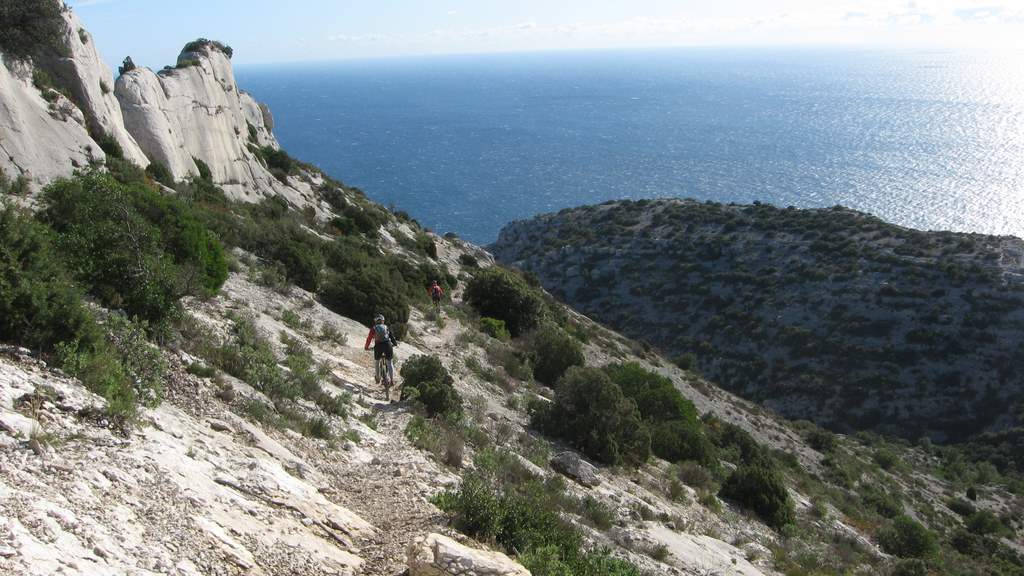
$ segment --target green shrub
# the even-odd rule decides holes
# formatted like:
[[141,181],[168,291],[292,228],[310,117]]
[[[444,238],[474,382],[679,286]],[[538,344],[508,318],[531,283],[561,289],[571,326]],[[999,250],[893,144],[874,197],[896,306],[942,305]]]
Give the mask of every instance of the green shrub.
[[1005,528],[999,518],[989,510],[978,510],[969,516],[965,522],[966,527],[971,533],[984,536],[998,534],[1004,532]]
[[927,563],[920,559],[902,559],[897,562],[893,568],[890,576],[928,576],[929,572]]
[[827,430],[815,427],[807,434],[806,439],[809,445],[816,450],[823,453],[830,453],[836,448],[836,439],[835,434]]
[[495,318],[505,321],[506,325],[512,336],[517,336],[538,325],[544,314],[544,302],[538,291],[528,285],[521,277],[510,271],[497,267],[493,267],[477,273],[468,283],[464,295],[465,300],[483,316]]
[[716,449],[703,432],[699,422],[689,423],[683,420],[669,420],[671,421],[650,424],[651,434],[651,448],[653,453],[663,459],[673,462],[688,460],[697,462],[709,466],[717,465]]
[[572,366],[583,366],[584,358],[580,343],[562,329],[552,324],[546,324],[528,337],[525,347],[533,366],[533,376],[537,381],[551,386]]
[[145,173],[158,182],[168,187],[174,187],[175,183],[173,175],[170,171],[167,166],[159,162],[153,161],[145,168]]
[[903,505],[898,494],[892,491],[874,487],[870,487],[865,489],[861,495],[862,502],[869,508],[872,509],[885,518],[894,518],[903,513]]
[[206,48],[214,49],[222,52],[230,59],[233,55],[233,49],[230,47],[218,41],[212,41],[205,38],[199,38],[187,43],[183,48],[182,52],[196,52]]
[[626,398],[604,371],[595,368],[571,367],[557,383],[555,403],[537,410],[533,413],[533,425],[545,432],[565,439],[589,456],[609,464],[626,464],[635,466],[643,463],[649,457],[651,440],[649,431],[642,421],[634,402]]
[[511,339],[511,336],[503,320],[487,317],[480,318],[480,330],[485,334],[501,341],[507,341]]
[[196,157],[193,157],[193,160],[199,172],[199,178],[204,181],[212,183],[212,173],[208,165],[202,160]]
[[927,558],[934,554],[938,548],[935,534],[916,521],[909,517],[901,515],[895,518],[890,526],[882,529],[878,534],[879,543],[886,552],[903,558]]
[[75,277],[109,307],[125,309],[129,314],[154,322],[163,320],[176,310],[179,297],[188,294],[214,294],[226,279],[228,271],[224,251],[218,239],[201,224],[189,207],[176,198],[166,197],[143,185],[122,185],[106,174],[90,172],[68,180],[57,181],[44,191],[42,218],[57,231],[59,247]]
[[57,356],[62,368],[68,373],[80,379],[87,388],[107,399],[107,412],[121,427],[133,419],[140,404],[150,407],[156,406],[163,398],[163,380],[166,366],[158,349],[147,342],[145,336],[146,325],[128,320],[116,313],[108,317],[103,329],[107,336],[103,341],[92,343],[79,339],[59,343],[56,347]]
[[452,515],[454,524],[462,531],[479,540],[495,542],[511,553],[517,553],[520,562],[536,576],[640,576],[639,570],[628,562],[614,558],[607,550],[585,550],[583,538],[577,529],[562,520],[558,512],[557,503],[562,491],[530,479],[521,480],[516,484],[502,487],[502,479],[487,473],[483,466],[478,466],[484,472],[472,472],[466,475],[458,489],[444,492],[433,500],[438,507]]
[[320,301],[330,310],[368,325],[372,324],[374,316],[379,313],[384,315],[390,328],[398,338],[404,337],[405,325],[409,316],[409,304],[399,285],[394,282],[384,268],[369,266],[362,266],[338,272],[334,271],[326,273],[318,293]]
[[123,150],[120,144],[113,135],[104,132],[94,131],[90,134],[108,158],[120,159],[124,158]]
[[793,504],[781,476],[776,470],[764,463],[741,465],[727,478],[720,491],[719,496],[734,500],[744,507],[753,510],[770,526],[780,528],[793,522],[795,518]]
[[460,264],[466,267],[475,268],[479,268],[479,263],[477,259],[474,255],[467,253],[463,253],[459,255],[458,260]]
[[619,386],[625,396],[634,400],[643,418],[653,422],[665,422],[675,420],[683,420],[687,425],[700,427],[695,406],[678,391],[670,379],[645,369],[638,362],[607,365],[604,369],[614,383]]
[[68,49],[64,42],[67,26],[62,16],[62,3],[57,0],[4,0],[0,5],[0,22],[4,22],[0,29],[0,51],[6,56],[19,61],[51,53],[59,55],[67,55]]
[[897,463],[898,458],[894,452],[888,447],[881,447],[873,455],[873,460],[884,470],[889,470]]
[[462,400],[458,393],[453,387],[454,380],[438,358],[434,356],[418,355],[405,362],[400,371],[402,378],[402,399],[409,399],[418,400],[426,408],[428,415],[459,416],[462,411]]
[[57,343],[66,340],[83,340],[83,345],[93,347],[101,338],[92,315],[82,303],[80,291],[73,283],[56,249],[54,236],[48,228],[13,206],[5,205],[0,210],[0,341],[14,342],[33,348],[51,351]]
[[695,369],[697,364],[696,356],[691,353],[684,353],[673,358],[672,362],[678,366],[681,370],[691,371]]
[[950,510],[963,517],[968,517],[976,512],[976,508],[970,503],[959,498],[953,498],[946,503]]
[[0,170],[0,196],[27,196],[31,190],[30,185],[30,181],[27,177],[20,175],[12,181],[8,179],[2,170]]
[[693,488],[704,491],[711,491],[714,486],[715,478],[711,471],[704,466],[696,462],[690,461],[683,461],[678,466],[677,474],[680,480],[687,485]]

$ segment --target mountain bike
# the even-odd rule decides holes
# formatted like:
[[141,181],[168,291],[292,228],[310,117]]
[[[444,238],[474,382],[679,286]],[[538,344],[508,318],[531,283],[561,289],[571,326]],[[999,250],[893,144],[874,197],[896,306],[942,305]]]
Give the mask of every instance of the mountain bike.
[[384,395],[386,400],[390,401],[390,392],[393,385],[394,375],[388,371],[387,356],[383,354],[375,360],[375,381],[383,384],[384,390]]

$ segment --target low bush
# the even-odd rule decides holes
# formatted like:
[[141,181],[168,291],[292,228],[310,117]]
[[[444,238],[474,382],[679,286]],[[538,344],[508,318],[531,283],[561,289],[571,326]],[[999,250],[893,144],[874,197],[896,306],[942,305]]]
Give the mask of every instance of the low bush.
[[146,326],[113,313],[107,319],[103,327],[106,337],[104,341],[96,343],[88,343],[82,340],[71,340],[59,343],[55,349],[61,366],[66,372],[80,379],[87,388],[107,399],[107,412],[121,427],[133,420],[139,404],[149,407],[156,406],[163,398],[163,379],[166,367],[158,349],[147,342],[145,335]]
[[902,558],[927,558],[933,555],[938,549],[936,537],[934,533],[910,517],[901,515],[895,518],[890,526],[883,528],[878,534],[878,542],[886,552]]
[[71,179],[58,181],[44,190],[41,218],[57,232],[57,243],[73,275],[108,307],[124,309],[128,314],[153,322],[162,321],[177,309],[178,300],[186,294],[209,295],[216,293],[227,277],[227,260],[219,240],[201,224],[192,209],[177,199],[165,196],[143,185],[122,185],[108,175],[97,172],[89,172]]
[[511,339],[511,336],[503,320],[487,317],[480,318],[479,326],[481,331],[491,337],[503,341],[507,341]]
[[552,324],[546,324],[535,332],[529,335],[523,347],[527,350],[527,354],[533,366],[533,376],[539,382],[552,386],[571,366],[581,366],[585,363],[582,348],[579,342],[559,327]]
[[174,187],[175,183],[173,175],[167,166],[159,162],[153,161],[145,169],[145,173],[158,182],[168,187]]
[[0,211],[0,340],[17,343],[33,348],[51,352],[59,342],[66,340],[80,340],[83,346],[92,347],[101,339],[92,315],[82,303],[80,290],[73,283],[56,249],[54,235],[46,226],[34,220],[28,213],[6,204]]
[[543,317],[545,308],[543,299],[538,291],[530,286],[518,275],[508,270],[496,266],[477,273],[467,284],[464,296],[465,300],[483,316],[503,320],[512,336],[518,336],[538,325]]
[[439,415],[452,417],[462,414],[462,401],[460,396],[453,386],[454,380],[438,358],[434,356],[419,355],[412,358],[405,362],[400,371],[402,378],[402,400],[411,399],[420,402],[425,408],[429,416]]
[[0,51],[6,56],[19,61],[51,53],[64,56],[69,50],[64,42],[67,26],[62,14],[62,3],[57,0],[6,0],[0,4],[0,21],[3,25],[0,29]]
[[643,418],[653,422],[684,421],[687,425],[700,426],[695,406],[681,394],[675,387],[670,379],[645,369],[638,362],[607,365],[604,369],[609,376],[620,388],[625,396],[634,400]]
[[488,457],[491,466],[477,459],[477,471],[466,474],[459,488],[442,493],[434,499],[435,504],[453,517],[454,524],[462,531],[481,541],[497,543],[507,551],[518,555],[518,561],[537,576],[562,576],[572,574],[591,576],[641,576],[635,565],[613,557],[608,550],[585,550],[583,537],[578,530],[561,518],[559,508],[565,501],[563,485],[539,481],[513,465],[493,466],[499,462],[510,462],[505,459]]
[[898,494],[888,490],[873,487],[869,487],[864,490],[861,495],[861,499],[864,505],[886,518],[894,518],[903,513],[903,505]]
[[596,368],[571,367],[556,385],[556,397],[553,405],[542,405],[535,408],[532,417],[532,424],[542,431],[565,439],[586,454],[602,462],[615,465],[624,464],[635,466],[642,464],[650,455],[651,437],[633,401],[625,397],[604,371]]
[[653,454],[670,461],[692,460],[708,466],[717,466],[716,450],[704,431],[693,404],[682,395],[670,379],[645,369],[636,362],[607,365],[603,369],[620,388],[625,396],[635,402],[643,419],[651,429]]
[[965,522],[966,527],[971,533],[984,536],[1000,534],[1007,531],[1000,519],[990,511],[986,510],[978,510],[969,516]]
[[651,436],[652,440],[651,445],[652,452],[657,456],[670,462],[693,461],[709,466],[717,466],[717,455],[714,447],[703,432],[699,423],[691,423],[681,420],[671,420],[669,421],[650,424]]
[[681,370],[691,371],[697,368],[697,360],[695,355],[691,353],[685,353],[672,358],[672,362],[678,366]]
[[929,572],[927,563],[919,559],[902,559],[895,564],[891,572],[891,576],[928,576]]
[[727,478],[720,491],[719,496],[734,500],[744,507],[753,510],[768,524],[775,528],[780,528],[793,522],[795,518],[793,504],[780,474],[771,467],[763,463],[741,465]]

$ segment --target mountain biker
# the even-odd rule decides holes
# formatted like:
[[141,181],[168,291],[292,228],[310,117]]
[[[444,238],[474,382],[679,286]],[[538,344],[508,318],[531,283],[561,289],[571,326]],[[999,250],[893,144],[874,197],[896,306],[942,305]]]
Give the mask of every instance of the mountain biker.
[[437,280],[434,280],[431,285],[428,291],[431,297],[435,308],[439,308],[441,300],[444,294],[444,292],[442,288],[439,284]]
[[385,324],[385,317],[381,314],[377,314],[374,319],[374,325],[371,327],[364,345],[364,350],[370,351],[370,342],[374,343],[373,351],[376,367],[382,355],[386,358],[386,374],[381,374],[379,369],[375,367],[375,385],[379,384],[383,378],[387,377],[388,389],[394,382],[393,347],[397,344],[397,340]]

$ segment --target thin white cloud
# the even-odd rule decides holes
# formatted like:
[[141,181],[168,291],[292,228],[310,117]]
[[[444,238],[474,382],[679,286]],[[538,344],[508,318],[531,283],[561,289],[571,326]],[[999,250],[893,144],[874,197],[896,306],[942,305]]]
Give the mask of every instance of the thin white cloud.
[[865,41],[908,37],[929,39],[968,38],[983,41],[1000,41],[1024,34],[1024,5],[997,0],[919,0],[896,2],[889,0],[850,0],[825,4],[808,4],[805,9],[766,15],[710,18],[680,16],[669,18],[636,17],[610,22],[576,22],[546,24],[530,21],[490,27],[458,27],[434,29],[428,32],[394,35],[362,34],[334,34],[329,40],[352,44],[385,43],[400,49],[444,50],[449,49],[515,49],[524,48],[709,44],[772,41]]

